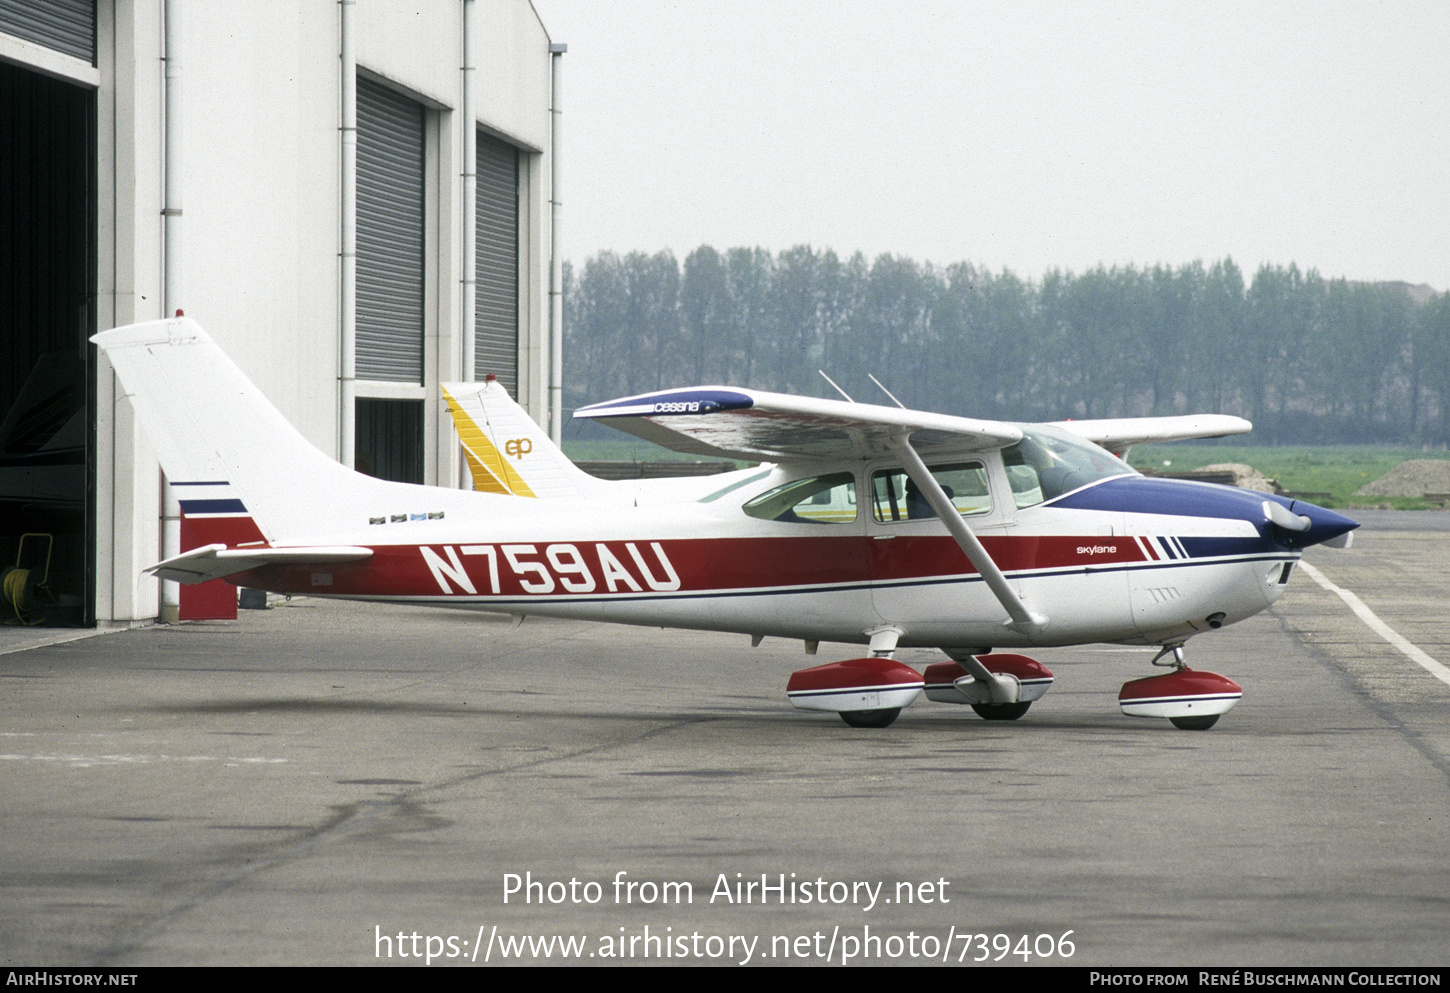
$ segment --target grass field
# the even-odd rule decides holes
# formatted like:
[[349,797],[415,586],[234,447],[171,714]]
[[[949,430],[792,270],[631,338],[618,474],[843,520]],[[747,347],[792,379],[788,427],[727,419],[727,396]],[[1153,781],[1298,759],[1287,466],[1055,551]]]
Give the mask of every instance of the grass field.
[[1450,459],[1450,452],[1439,450],[1423,451],[1416,449],[1366,446],[1292,446],[1274,447],[1215,444],[1165,444],[1137,446],[1131,450],[1129,461],[1137,468],[1152,468],[1162,471],[1185,471],[1217,463],[1232,462],[1248,464],[1287,490],[1304,493],[1329,493],[1331,497],[1314,500],[1328,507],[1371,506],[1387,505],[1395,509],[1425,509],[1430,506],[1422,498],[1396,497],[1355,498],[1352,493],[1409,459]]

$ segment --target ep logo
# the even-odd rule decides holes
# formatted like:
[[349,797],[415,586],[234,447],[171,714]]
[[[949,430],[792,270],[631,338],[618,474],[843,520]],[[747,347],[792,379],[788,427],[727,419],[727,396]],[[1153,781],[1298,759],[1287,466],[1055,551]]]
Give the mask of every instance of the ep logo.
[[504,450],[507,455],[520,459],[531,452],[532,448],[532,441],[526,437],[521,439],[510,439],[505,443]]

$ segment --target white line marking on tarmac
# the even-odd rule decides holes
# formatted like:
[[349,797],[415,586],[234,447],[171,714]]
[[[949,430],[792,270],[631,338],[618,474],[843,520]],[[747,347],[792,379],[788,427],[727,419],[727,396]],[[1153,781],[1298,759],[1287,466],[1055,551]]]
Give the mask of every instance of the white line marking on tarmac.
[[1385,623],[1352,592],[1336,585],[1313,566],[1301,560],[1298,566],[1322,587],[1340,597],[1363,622],[1385,640],[1442,682],[1450,686],[1450,669],[1426,653]]

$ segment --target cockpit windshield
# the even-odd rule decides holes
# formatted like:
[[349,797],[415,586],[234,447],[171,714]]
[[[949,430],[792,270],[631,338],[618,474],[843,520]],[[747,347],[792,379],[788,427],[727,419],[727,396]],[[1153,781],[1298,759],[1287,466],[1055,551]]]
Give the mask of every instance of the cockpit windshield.
[[1105,450],[1057,428],[1040,425],[1029,429],[1024,427],[1022,441],[1003,450],[1002,455],[1017,507],[1024,508],[1050,500],[1095,481],[1125,474],[1135,474],[1135,470]]

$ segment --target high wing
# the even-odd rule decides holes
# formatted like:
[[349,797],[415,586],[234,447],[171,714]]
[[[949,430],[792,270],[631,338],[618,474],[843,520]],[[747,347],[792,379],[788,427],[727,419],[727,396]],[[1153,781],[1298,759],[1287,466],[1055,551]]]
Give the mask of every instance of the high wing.
[[[1034,634],[1044,629],[1050,620],[1024,603],[925,465],[923,459],[1004,447],[1022,441],[1023,431],[1016,425],[863,404],[717,387],[702,387],[642,395],[599,404],[576,411],[574,416],[598,420],[661,445],[683,451],[778,461],[865,459],[886,456],[897,458],[1009,616],[1009,628]],[[991,679],[984,669],[978,678]]]
[[651,393],[597,404],[576,410],[574,417],[595,420],[673,450],[708,456],[773,461],[862,459],[886,455],[909,437],[912,449],[926,457],[1004,447],[1022,440],[1022,430],[1013,424],[865,404],[714,386]]
[[1179,416],[1059,421],[1054,425],[1115,453],[1122,453],[1136,444],[1206,438],[1214,438],[1246,433],[1252,430],[1252,424],[1243,418],[1227,415],[1185,415]]

